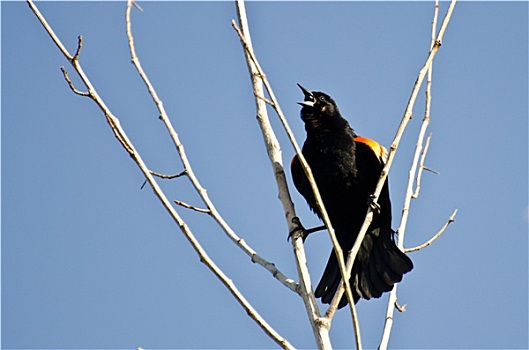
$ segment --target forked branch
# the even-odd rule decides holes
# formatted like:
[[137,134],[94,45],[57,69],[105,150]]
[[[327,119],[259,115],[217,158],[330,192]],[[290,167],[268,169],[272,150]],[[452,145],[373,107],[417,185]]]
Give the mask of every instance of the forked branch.
[[[429,58],[431,57],[429,65],[424,66],[422,72],[426,71],[428,75],[425,89],[426,99],[424,117],[419,133],[413,158],[409,173],[408,180],[402,212],[401,221],[398,230],[398,245],[400,249],[406,252],[403,247],[404,243],[404,237],[410,209],[411,199],[418,197],[418,190],[420,186],[420,179],[424,166],[424,162],[429,145],[431,135],[428,136],[424,150],[421,157],[421,153],[427,128],[430,122],[430,115],[432,95],[431,91],[433,64],[433,56],[439,48],[442,41],[442,37],[446,28],[455,4],[455,0],[451,1],[438,35],[436,35],[439,6],[438,0],[435,3],[431,31],[430,53]],[[398,285],[395,285],[389,296],[383,332],[379,349],[383,350],[387,349],[393,323],[393,318],[394,310],[403,311],[397,302],[397,295]],[[417,181],[417,188],[414,197],[413,187],[415,178]],[[420,157],[420,165],[418,171],[417,169],[419,162]],[[410,117],[412,108],[409,108]]]
[[[240,292],[234,284],[214,262],[210,258],[194,236],[184,220],[178,214],[155,180],[153,175],[135,148],[120,124],[118,118],[114,116],[99,95],[84,72],[79,62],[79,55],[82,41],[80,38],[76,54],[72,56],[64,46],[35,5],[31,0],[27,0],[28,5],[45,29],[59,49],[71,64],[78,74],[81,80],[88,90],[88,95],[98,106],[103,112],[108,123],[116,137],[138,166],[164,207],[176,223],[184,235],[188,240],[199,256],[201,261],[217,276],[253,320],[275,341],[281,346],[286,349],[292,349],[291,344],[274,330],[255,310]],[[131,3],[129,0],[127,13],[130,13],[130,7]],[[189,177],[191,177],[190,170],[186,168]],[[184,147],[179,144],[180,149]],[[251,254],[253,260],[253,254]]]
[[[445,16],[443,23],[425,63],[419,73],[413,88],[403,117],[397,131],[394,139],[389,150],[388,157],[377,184],[373,197],[374,202],[377,202],[383,186],[385,182],[394,159],[400,141],[408,123],[412,117],[412,113],[418,93],[427,72],[431,65],[432,61],[440,47],[442,40],[457,0],[452,0]],[[373,208],[370,206],[367,211],[365,220],[360,230],[357,238],[348,256],[347,263],[347,276],[351,272],[354,260],[357,254],[368,228],[372,222],[373,216]],[[334,297],[326,314],[330,317],[333,315],[343,294],[343,282]]]
[[298,293],[298,286],[292,279],[287,277],[278,269],[274,265],[258,255],[245,241],[238,236],[222,217],[209,197],[205,188],[204,189],[195,174],[180,139],[169,118],[161,100],[143,68],[137,55],[134,43],[134,37],[132,33],[131,10],[135,2],[130,0],[127,2],[126,19],[126,28],[129,47],[132,62],[146,86],[159,112],[159,119],[163,122],[170,137],[178,153],[181,162],[184,168],[183,172],[189,179],[206,206],[206,209],[196,210],[207,212],[217,223],[231,240],[256,263],[263,267],[271,273],[273,277],[294,292]]

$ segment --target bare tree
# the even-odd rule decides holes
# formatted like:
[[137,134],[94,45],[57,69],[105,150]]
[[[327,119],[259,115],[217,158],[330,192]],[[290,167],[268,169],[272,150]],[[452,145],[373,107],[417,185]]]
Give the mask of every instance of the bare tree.
[[[294,348],[292,344],[269,324],[265,320],[238,289],[234,283],[208,255],[187,224],[177,212],[177,207],[195,211],[210,216],[219,226],[230,240],[249,257],[250,261],[263,267],[281,284],[300,296],[303,300],[318,348],[327,349],[332,348],[329,332],[339,302],[345,291],[353,323],[357,350],[362,348],[360,326],[349,284],[342,281],[348,281],[357,252],[373,217],[373,209],[369,208],[355,244],[350,252],[343,252],[338,243],[309,166],[305,159],[274,94],[272,87],[259,63],[253,48],[243,0],[236,0],[238,21],[232,21],[232,25],[239,37],[243,48],[251,79],[255,99],[257,118],[276,181],[279,197],[284,209],[286,222],[291,232],[297,227],[293,220],[296,216],[286,179],[280,146],[270,122],[266,108],[267,104],[273,107],[298,157],[311,184],[318,206],[338,259],[342,282],[328,309],[323,315],[315,299],[301,235],[294,234],[291,241],[296,262],[299,282],[285,275],[271,262],[262,257],[252,248],[232,229],[219,212],[196,176],[177,133],[155,89],[143,68],[135,49],[131,16],[132,6],[142,9],[132,0],[128,0],[126,10],[126,27],[131,60],[147,89],[179,157],[184,171],[174,175],[160,174],[149,167],[128,137],[119,120],[111,111],[94,87],[85,73],[80,62],[83,38],[79,35],[77,48],[73,56],[66,48],[31,0],[27,0],[28,5],[82,81],[83,88],[79,89],[75,87],[66,69],[61,66],[62,74],[73,93],[90,98],[101,110],[115,137],[139,168],[161,203],[198,255],[200,259],[225,286],[260,328],[280,346],[286,349]],[[437,24],[439,4],[436,0],[432,25],[431,44],[427,58],[417,77],[402,119],[388,153],[388,157],[373,196],[375,204],[389,172],[402,135],[411,118],[416,98],[426,76],[426,103],[423,121],[409,173],[409,177],[398,235],[398,245],[405,253],[422,249],[436,240],[453,220],[457,211],[452,214],[445,225],[428,241],[417,247],[404,249],[404,236],[411,200],[418,197],[422,170],[431,170],[424,165],[431,135],[424,141],[430,118],[432,67],[433,59],[441,46],[442,40],[456,2],[452,0],[439,30]],[[187,177],[202,200],[203,207],[194,206],[179,200],[170,200],[158,185],[157,178],[174,178]],[[380,349],[387,348],[392,327],[394,310],[404,311],[404,307],[397,305],[396,285],[390,295]]]

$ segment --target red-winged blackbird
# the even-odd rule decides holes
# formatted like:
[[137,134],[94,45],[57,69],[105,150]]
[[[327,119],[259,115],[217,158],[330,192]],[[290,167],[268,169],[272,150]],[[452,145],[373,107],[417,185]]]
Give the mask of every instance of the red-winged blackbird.
[[[298,84],[305,96],[302,106],[301,115],[307,135],[302,152],[310,166],[338,241],[345,255],[352,248],[364,219],[385,161],[386,149],[373,140],[356,135],[346,120],[342,117],[334,100],[328,95],[322,92],[310,92]],[[394,284],[401,281],[404,274],[412,270],[413,266],[412,261],[395,245],[394,232],[391,227],[391,205],[387,180],[379,197],[377,209],[374,214],[372,222],[366,234],[353,266],[350,283],[355,303],[360,299],[379,298],[383,293],[391,290]],[[330,303],[339,285],[341,277],[336,256],[332,251],[323,275],[315,291],[315,295],[325,303]],[[299,161],[295,155],[291,164],[291,170],[294,183],[297,189],[306,200],[311,209],[321,218],[314,197],[313,192]],[[339,304],[340,309],[348,303],[344,294]]]

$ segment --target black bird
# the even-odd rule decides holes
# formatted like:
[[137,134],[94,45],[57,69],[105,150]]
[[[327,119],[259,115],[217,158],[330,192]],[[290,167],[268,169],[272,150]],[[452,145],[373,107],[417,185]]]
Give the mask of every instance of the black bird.
[[[310,166],[339,243],[345,255],[352,248],[361,227],[385,161],[386,149],[373,140],[356,135],[346,120],[342,117],[334,100],[323,92],[309,91],[298,84],[305,96],[302,106],[301,115],[307,135],[302,150],[303,155]],[[379,298],[383,293],[391,290],[394,284],[401,281],[404,274],[412,270],[413,263],[396,245],[391,224],[391,206],[387,179],[378,200],[378,206],[353,265],[350,282],[355,304],[359,299]],[[315,291],[315,296],[321,299],[323,303],[330,303],[339,285],[341,277],[336,256],[332,251],[323,275]],[[321,218],[311,187],[296,155],[291,162],[291,172],[295,186],[313,211]],[[339,309],[348,303],[344,294],[339,304]]]

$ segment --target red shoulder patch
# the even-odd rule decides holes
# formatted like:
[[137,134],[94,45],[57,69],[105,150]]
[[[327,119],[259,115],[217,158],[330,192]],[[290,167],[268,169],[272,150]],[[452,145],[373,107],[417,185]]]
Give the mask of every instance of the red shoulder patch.
[[385,163],[387,156],[387,152],[386,148],[375,141],[366,137],[358,136],[354,139],[356,143],[357,142],[362,143],[366,145],[372,149],[376,156],[383,160]]

